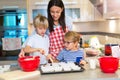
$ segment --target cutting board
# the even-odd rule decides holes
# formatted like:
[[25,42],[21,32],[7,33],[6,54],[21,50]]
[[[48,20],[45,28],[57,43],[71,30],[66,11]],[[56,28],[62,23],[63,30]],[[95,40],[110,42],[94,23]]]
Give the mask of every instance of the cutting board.
[[36,70],[36,71],[29,72],[25,72],[20,70],[14,70],[16,71],[12,71],[3,73],[0,74],[0,80],[18,80],[23,79],[21,80],[25,79],[36,76],[37,75],[41,76],[40,75],[40,71]]

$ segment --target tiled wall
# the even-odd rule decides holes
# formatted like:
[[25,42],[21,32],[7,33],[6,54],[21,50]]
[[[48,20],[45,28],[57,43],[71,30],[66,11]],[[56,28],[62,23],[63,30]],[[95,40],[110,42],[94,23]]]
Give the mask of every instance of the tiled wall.
[[101,44],[110,44],[108,43],[115,44],[120,44],[120,38],[113,37],[109,36],[99,35],[82,35],[83,41],[88,40],[90,40],[91,37],[96,36],[99,40]]
[[[92,36],[97,36],[100,41],[101,44],[113,43],[114,44],[120,44],[120,19],[116,20],[112,20],[100,21],[90,21],[86,22],[88,21],[84,22],[74,22],[73,25],[73,31],[75,31],[81,33],[83,35],[83,39],[85,40],[89,40]],[[109,22],[113,21],[115,23],[112,24]]]
[[73,30],[79,32],[95,32],[93,31],[101,32],[114,33],[120,34],[120,19],[116,20],[112,20],[98,21],[93,21],[79,22],[74,22],[73,25]]

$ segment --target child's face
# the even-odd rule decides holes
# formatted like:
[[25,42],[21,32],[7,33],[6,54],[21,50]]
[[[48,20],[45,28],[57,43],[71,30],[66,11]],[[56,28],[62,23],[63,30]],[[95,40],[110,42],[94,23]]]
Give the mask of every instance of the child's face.
[[68,41],[64,41],[64,45],[67,50],[76,50],[77,48],[77,46],[78,42]]
[[42,28],[37,27],[36,30],[36,31],[40,36],[44,36],[45,33],[47,29],[42,27]]

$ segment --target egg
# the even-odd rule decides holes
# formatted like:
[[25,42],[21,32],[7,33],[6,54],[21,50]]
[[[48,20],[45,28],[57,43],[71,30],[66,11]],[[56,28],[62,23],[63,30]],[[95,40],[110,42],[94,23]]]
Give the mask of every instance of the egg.
[[54,67],[55,72],[61,72],[63,68],[59,66],[60,67]]
[[54,68],[51,66],[42,66],[41,69],[43,72],[54,72]]
[[72,67],[73,71],[80,70],[82,68],[78,66],[72,66],[71,69]]

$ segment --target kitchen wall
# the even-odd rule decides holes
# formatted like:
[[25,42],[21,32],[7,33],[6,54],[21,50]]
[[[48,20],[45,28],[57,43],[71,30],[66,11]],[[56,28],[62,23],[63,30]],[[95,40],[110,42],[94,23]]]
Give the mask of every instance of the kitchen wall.
[[96,36],[97,36],[100,41],[101,44],[108,44],[109,43],[120,44],[120,26],[119,28],[120,24],[120,20],[119,19],[117,20],[113,20],[99,21],[95,21],[81,22],[74,22],[73,25],[73,30],[81,33],[82,35],[83,33],[83,40],[89,40],[91,37]]
[[27,0],[0,0],[0,9],[7,8],[17,8],[21,9],[26,8],[27,5],[26,4]]
[[91,35],[87,34],[89,35],[84,35],[82,36],[83,40],[83,44],[85,41],[89,41],[92,37],[96,36],[99,40],[100,44],[120,44],[120,38],[117,38],[108,36],[104,35],[106,36],[102,35],[99,35],[95,34]]
[[[111,24],[109,25],[109,23],[110,20],[105,21],[107,20],[99,21],[87,21],[87,20],[83,22],[84,21],[80,22],[82,21],[76,22],[74,22],[73,25],[73,30],[79,32],[85,32],[96,31],[105,32],[116,33],[120,33],[120,26],[119,28],[120,24],[120,20],[119,19],[117,20],[113,20],[115,21],[115,25],[111,26],[110,25],[113,25]],[[3,9],[6,5],[6,7],[11,6],[18,6],[18,8],[27,8],[27,1],[29,2],[30,0],[11,0],[13,1],[5,0],[0,0],[0,9]],[[86,4],[87,5],[89,4],[85,2],[89,0],[80,1],[82,0],[77,0],[80,4],[81,2],[81,6],[80,7],[82,8],[87,6],[83,6]],[[33,1],[33,0],[29,3],[30,5],[31,6],[32,6],[32,3],[35,3],[37,1],[44,1],[42,0],[35,0]],[[84,10],[80,13],[83,14],[84,14],[83,11],[84,13],[88,8],[85,8],[86,10]],[[72,3],[72,0],[65,0],[65,2],[71,1]],[[37,7],[33,7],[34,10],[34,8],[39,8],[39,6],[35,6]],[[49,0],[45,0],[46,2]],[[30,7],[28,8],[32,8],[32,7]],[[71,6],[66,6],[69,7]],[[83,17],[82,15],[80,16]],[[31,14],[30,12],[29,14]]]
[[[93,9],[89,8],[92,7],[93,7],[88,1],[87,3],[85,2],[90,0],[76,0],[80,3],[82,4],[79,4],[80,10],[81,8],[81,17],[82,19],[80,20],[84,20],[86,21],[81,21],[73,22],[73,30],[81,33],[82,32],[102,32],[109,33],[120,34],[120,26],[119,28],[120,24],[120,20],[119,19],[115,20],[98,20],[94,18],[101,18],[101,15]],[[32,21],[30,17],[32,16],[32,11],[29,9],[33,9],[41,7],[42,6],[34,6],[33,8],[33,3],[40,1],[46,1],[46,2],[50,0],[11,0],[13,1],[5,0],[0,0],[0,9],[3,9],[6,5],[6,7],[13,6],[13,7],[16,6],[14,7],[18,6],[18,8],[25,8],[27,9],[29,14],[28,15],[28,22],[31,23],[31,21]],[[103,43],[107,42],[106,41],[106,35],[104,35],[106,34],[102,35],[102,38],[105,39],[100,41]],[[28,24],[28,28],[30,32],[32,30],[29,27],[33,26],[30,24]],[[67,2],[69,1],[74,2],[73,0],[63,0]],[[99,36],[101,40],[101,35],[99,34],[93,34]],[[79,7],[77,6],[71,5],[73,6],[70,7]],[[113,36],[111,37],[110,35],[109,38],[113,38],[115,37]],[[90,16],[90,17],[88,20],[87,18],[88,17]],[[117,40],[118,41],[114,41],[118,43],[119,41]],[[117,37],[118,40],[120,38],[118,37]],[[71,6],[67,6],[65,7],[69,7]],[[92,34],[93,35],[88,35],[90,36],[94,35]],[[87,17],[85,15],[87,14]],[[87,39],[87,37],[84,38]],[[116,36],[115,38],[116,40]]]
[[120,19],[116,20],[112,20],[98,21],[90,21],[86,22],[88,21],[84,22],[74,22],[73,25],[73,30],[79,32],[91,32],[95,31],[102,32],[115,33],[120,34]]

